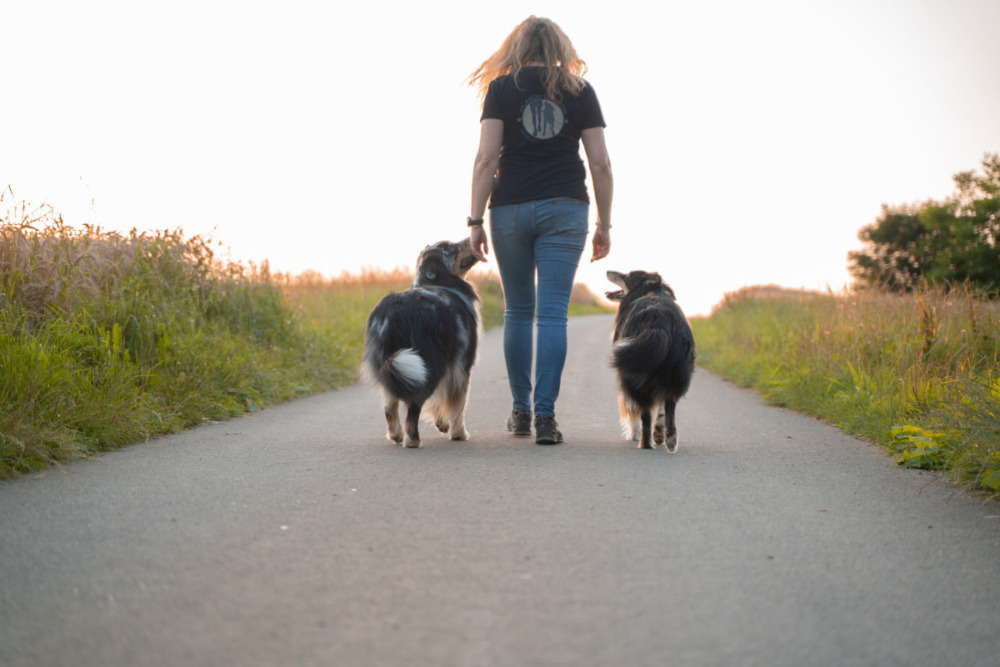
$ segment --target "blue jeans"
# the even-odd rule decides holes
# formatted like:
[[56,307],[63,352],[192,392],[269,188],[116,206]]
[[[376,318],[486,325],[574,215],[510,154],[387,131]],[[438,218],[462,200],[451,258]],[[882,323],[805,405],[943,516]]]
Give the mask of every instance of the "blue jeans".
[[534,415],[554,416],[567,349],[566,334],[568,306],[577,268],[584,248],[588,229],[588,204],[575,199],[558,198],[496,207],[490,210],[491,243],[498,265],[505,298],[504,333],[504,353],[514,408],[532,411],[532,385],[531,381],[533,326],[537,311],[537,350],[535,358]]

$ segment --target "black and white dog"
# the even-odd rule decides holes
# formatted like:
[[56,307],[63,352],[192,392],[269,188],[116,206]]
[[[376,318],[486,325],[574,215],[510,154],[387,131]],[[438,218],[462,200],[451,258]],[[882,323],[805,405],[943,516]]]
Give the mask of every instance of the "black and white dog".
[[[481,332],[480,299],[475,288],[463,278],[477,260],[472,254],[470,242],[468,238],[458,243],[444,241],[425,247],[418,257],[416,275],[410,289],[385,296],[373,310],[368,319],[362,365],[362,376],[382,390],[388,440],[413,448],[421,446],[418,423],[423,409],[440,431],[449,435],[452,440],[467,440],[469,436],[464,422],[471,372],[477,358]],[[399,402],[406,404],[405,426],[400,428]]]
[[[632,271],[626,275],[615,271],[607,271],[608,279],[623,289],[607,293],[608,298],[619,303],[613,335],[612,365],[617,372],[619,383],[619,405],[623,430],[627,438],[639,441],[639,447],[646,449],[665,443],[668,452],[677,452],[678,442],[675,415],[676,402],[688,391],[695,365],[695,343],[689,323],[676,301],[674,292],[656,272]],[[656,418],[655,429],[650,425],[655,411]]]

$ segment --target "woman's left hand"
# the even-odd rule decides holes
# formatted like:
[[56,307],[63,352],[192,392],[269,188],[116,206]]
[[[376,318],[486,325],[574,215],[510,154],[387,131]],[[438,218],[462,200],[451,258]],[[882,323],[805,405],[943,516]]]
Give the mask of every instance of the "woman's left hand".
[[608,256],[611,247],[610,230],[603,228],[598,228],[594,231],[592,240],[593,252],[591,262],[597,261]]

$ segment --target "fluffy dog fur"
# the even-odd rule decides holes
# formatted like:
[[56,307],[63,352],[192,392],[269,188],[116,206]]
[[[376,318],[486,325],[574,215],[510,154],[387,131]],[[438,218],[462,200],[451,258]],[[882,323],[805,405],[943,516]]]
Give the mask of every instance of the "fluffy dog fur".
[[[685,316],[675,300],[674,292],[656,272],[632,271],[626,275],[615,271],[607,271],[608,279],[623,289],[607,293],[608,298],[619,303],[613,335],[612,365],[617,372],[619,383],[619,405],[623,430],[627,438],[639,441],[639,447],[645,449],[665,443],[668,452],[677,452],[678,437],[675,421],[676,402],[688,391],[695,365],[695,345],[692,332]],[[654,410],[656,415],[655,430],[652,426]]]
[[[444,241],[425,247],[418,257],[416,275],[410,289],[385,296],[373,310],[368,320],[361,373],[372,384],[382,390],[388,440],[413,448],[421,446],[418,423],[423,410],[441,432],[449,435],[452,440],[468,440],[464,419],[472,368],[477,360],[479,339],[481,334],[480,299],[474,287],[463,278],[476,261],[468,238],[458,243]],[[406,405],[405,424],[401,427],[399,408],[401,402]]]

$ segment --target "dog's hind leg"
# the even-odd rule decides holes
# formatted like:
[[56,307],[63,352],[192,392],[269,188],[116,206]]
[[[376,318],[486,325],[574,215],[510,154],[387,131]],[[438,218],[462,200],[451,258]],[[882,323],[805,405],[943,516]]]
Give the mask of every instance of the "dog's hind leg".
[[639,415],[635,410],[631,401],[627,400],[623,393],[619,393],[619,401],[620,421],[623,435],[627,440],[638,441],[640,432]]
[[451,423],[450,434],[450,439],[454,441],[464,441],[468,440],[470,435],[464,423],[464,409],[453,418]]
[[469,434],[464,423],[464,419],[469,387],[469,379],[467,375],[447,378],[428,402],[429,410],[436,427],[440,432],[449,436],[451,440],[468,440]]
[[419,448],[421,444],[418,427],[422,407],[422,403],[413,402],[408,404],[406,417],[404,427],[404,432],[403,443],[406,448]]
[[464,424],[464,420],[469,384],[469,376],[458,376],[450,379],[449,383],[445,386],[443,394],[440,398],[440,402],[436,407],[436,418],[438,427],[441,432],[448,434],[451,440],[456,441],[468,440],[469,434]]
[[454,441],[463,441],[468,440],[470,435],[465,425],[464,421],[467,399],[468,384],[453,400],[450,424],[450,439]]
[[673,453],[677,451],[679,443],[679,438],[675,422],[675,416],[676,400],[667,397],[664,404],[664,412],[665,432],[666,438],[665,443],[668,452]]
[[639,448],[644,449],[653,449],[651,434],[652,426],[652,412],[648,407],[642,410],[641,419],[641,435]]
[[450,422],[447,416],[442,412],[436,410],[433,414],[435,427],[443,434],[448,434],[450,429]]
[[402,432],[399,416],[399,400],[386,396],[384,403],[384,413],[387,425],[387,430],[386,437],[394,443],[399,444],[403,442],[403,430]]
[[448,434],[450,426],[450,422],[447,403],[442,400],[440,387],[439,390],[432,395],[424,405],[424,414],[425,418],[429,417],[438,431],[443,434]]
[[666,428],[665,423],[665,414],[662,405],[658,410],[653,432],[653,437],[654,445],[664,445]]

